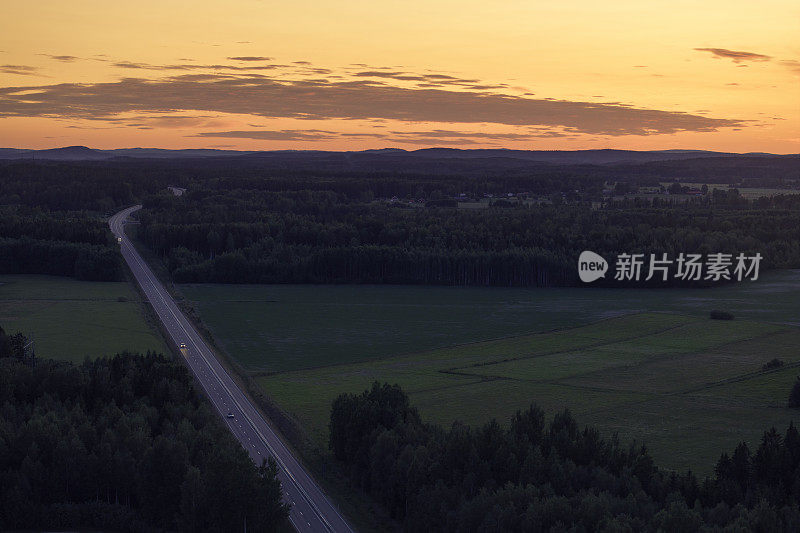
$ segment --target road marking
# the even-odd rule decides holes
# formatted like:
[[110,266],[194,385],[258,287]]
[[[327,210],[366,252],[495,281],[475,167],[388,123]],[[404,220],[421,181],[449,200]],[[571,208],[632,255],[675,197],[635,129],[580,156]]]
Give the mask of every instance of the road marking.
[[[292,481],[324,526],[330,530],[334,530],[317,505],[288,468],[280,456],[276,454],[268,440],[250,417],[248,411],[242,408],[237,397],[228,387],[205,355],[204,350],[219,367],[224,376],[236,387],[235,382],[220,365],[213,354],[203,341],[199,334],[181,313],[180,317],[173,308],[178,309],[173,301],[171,307],[164,295],[171,299],[160,285],[156,285],[155,276],[126,238],[123,231],[119,231],[124,239],[122,243],[123,256],[124,251],[128,251],[128,255],[133,258],[140,268],[142,276],[149,284],[151,289],[161,301],[161,307],[164,312],[169,311],[173,318],[175,324],[187,335],[188,339],[200,355],[207,368],[211,371],[218,382],[225,390],[233,401],[239,408],[255,432],[279,464],[286,476]],[[321,494],[325,503],[329,505],[331,509],[346,527],[350,529],[349,525],[335,508],[327,499],[313,480],[283,444],[268,424],[258,416],[257,412],[250,402],[238,388],[235,389],[242,395],[242,400],[245,404],[265,426],[274,437],[276,442],[286,454],[290,458],[296,462],[299,469],[308,479],[313,487],[317,489]],[[117,215],[125,214],[125,219],[131,213],[142,206],[137,206]],[[147,296],[148,292],[143,283],[139,282]],[[199,370],[205,375],[205,369],[201,366]],[[170,332],[174,342],[176,337],[174,333]],[[158,316],[164,322],[166,317]],[[290,517],[290,522],[295,525],[294,520]],[[192,368],[196,375],[198,369]],[[188,326],[189,330],[184,326],[183,321]],[[135,277],[139,278],[134,271]]]

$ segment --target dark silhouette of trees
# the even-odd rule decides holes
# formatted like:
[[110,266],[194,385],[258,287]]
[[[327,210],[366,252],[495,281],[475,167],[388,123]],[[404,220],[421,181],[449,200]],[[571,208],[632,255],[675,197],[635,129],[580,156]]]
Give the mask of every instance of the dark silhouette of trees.
[[[455,158],[447,150],[417,154],[271,154],[226,158],[60,162],[0,161],[0,206],[1,272],[40,272],[94,279],[114,279],[120,272],[112,257],[118,256],[102,215],[142,201],[140,240],[163,258],[176,282],[329,283],[390,283],[519,286],[555,286],[579,284],[574,261],[586,248],[612,258],[619,253],[749,253],[762,253],[762,268],[800,267],[800,247],[795,229],[800,223],[800,197],[790,194],[748,201],[733,187],[689,199],[603,197],[603,189],[613,181],[621,193],[679,177],[752,186],[791,186],[797,169],[796,158],[728,157],[618,165],[546,164],[498,156]],[[487,209],[459,209],[460,202],[490,201]],[[167,184],[188,189],[180,198],[167,191]]]
[[149,353],[145,356],[126,354],[84,362],[81,366],[41,359],[34,368],[9,358],[0,359],[0,530],[85,528],[122,531],[241,531],[245,520],[250,531],[271,531],[283,526],[289,513],[283,503],[274,460],[257,467],[219,421],[205,400],[195,391],[185,368],[159,355]]
[[607,441],[592,427],[581,428],[568,411],[556,414],[549,422],[537,406],[516,413],[506,428],[493,421],[475,429],[456,423],[448,430],[423,422],[400,387],[376,383],[360,395],[342,394],[333,403],[330,420],[330,447],[336,459],[345,465],[353,482],[377,499],[409,531],[526,531],[575,530],[694,531],[719,528],[768,531],[794,531],[800,524],[800,436],[792,424],[783,436],[773,428],[765,433],[755,454],[742,442],[731,455],[723,454],[715,467],[715,476],[701,481],[690,472],[682,474],[659,470],[643,445],[622,445],[615,436]]
[[788,402],[788,406],[792,408],[800,408],[800,375],[793,385],[790,393]]
[[2,327],[0,327],[0,358],[14,358],[22,361],[26,358],[25,347],[28,343],[28,339],[20,332],[10,335],[6,333]]
[[745,209],[710,203],[660,207],[642,206],[627,202],[596,211],[583,204],[532,206],[519,203],[471,210],[442,207],[398,207],[394,204],[352,202],[346,195],[322,191],[210,190],[200,181],[181,198],[150,197],[146,202],[138,234],[140,239],[163,259],[177,282],[290,283],[387,283],[508,286],[555,286],[579,284],[575,263],[581,251],[590,249],[612,260],[619,253],[652,253],[677,258],[680,253],[762,253],[762,269],[800,265],[800,248],[791,229],[800,223],[800,200],[789,209]]
[[83,280],[96,280],[100,281],[117,280],[121,278],[121,260],[115,243],[104,219],[81,212],[55,212],[22,206],[0,206],[0,273],[46,274],[68,276]]
[[766,371],[770,370],[774,370],[783,367],[786,363],[782,360],[777,358],[773,358],[762,366],[762,370]]

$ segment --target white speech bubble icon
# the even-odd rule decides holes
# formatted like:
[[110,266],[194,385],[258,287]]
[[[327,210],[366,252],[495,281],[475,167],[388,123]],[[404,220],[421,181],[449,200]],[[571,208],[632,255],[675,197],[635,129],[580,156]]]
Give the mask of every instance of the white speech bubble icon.
[[578,261],[578,266],[579,276],[582,281],[588,283],[592,282],[600,278],[604,277],[608,269],[608,263],[603,257],[591,251],[583,251],[580,255]]

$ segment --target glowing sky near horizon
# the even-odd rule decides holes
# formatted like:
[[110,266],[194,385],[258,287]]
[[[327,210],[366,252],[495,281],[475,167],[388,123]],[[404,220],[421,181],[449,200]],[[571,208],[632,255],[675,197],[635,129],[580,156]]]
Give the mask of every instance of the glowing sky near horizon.
[[276,2],[249,0],[179,2],[174,0],[129,2],[40,0],[36,2],[4,2],[0,36],[0,146],[26,148],[84,145],[99,148],[121,147],[355,150],[390,147],[412,149],[432,146],[531,149],[703,149],[800,153],[800,4],[794,0],[761,2],[660,0],[599,2],[483,1],[352,1]]

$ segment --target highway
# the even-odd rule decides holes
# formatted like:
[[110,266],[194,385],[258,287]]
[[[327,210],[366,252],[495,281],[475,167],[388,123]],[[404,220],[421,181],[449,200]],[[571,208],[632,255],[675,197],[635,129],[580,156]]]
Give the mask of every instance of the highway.
[[110,229],[120,241],[121,252],[142,290],[155,311],[170,339],[179,347],[183,342],[187,347],[182,356],[227,426],[256,463],[260,465],[263,458],[273,456],[279,467],[278,475],[283,487],[284,501],[291,504],[290,522],[298,532],[352,532],[352,528],[282,441],[266,420],[220,363],[213,352],[190,322],[180,310],[170,295],[125,235],[124,225],[130,214],[139,209],[140,204],[121,211],[109,218]]

